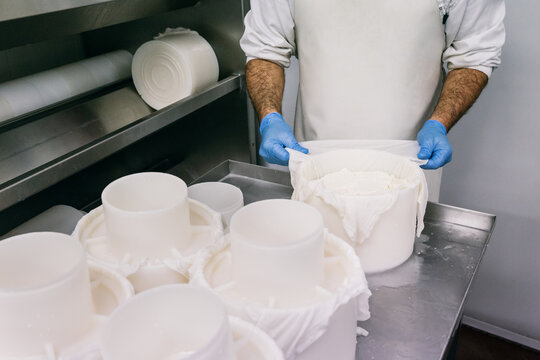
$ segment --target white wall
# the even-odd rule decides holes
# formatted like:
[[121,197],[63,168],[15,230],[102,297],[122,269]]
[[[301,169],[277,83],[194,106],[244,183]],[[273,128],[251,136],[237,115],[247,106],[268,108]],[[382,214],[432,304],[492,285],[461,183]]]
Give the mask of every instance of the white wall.
[[503,64],[493,75],[488,86],[475,106],[450,133],[450,140],[455,150],[454,161],[445,168],[441,192],[441,202],[497,214],[497,222],[495,231],[470,295],[465,315],[540,341],[540,43],[537,16],[540,12],[540,0],[514,0],[506,2],[507,10],[506,24],[507,40],[503,53]]
[[[507,43],[504,48],[503,65],[493,74],[488,87],[474,107],[450,133],[450,139],[455,151],[453,162],[446,167],[441,192],[441,202],[467,208],[493,213],[497,215],[496,229],[472,289],[466,308],[465,315],[478,320],[475,325],[494,331],[498,328],[506,330],[497,334],[512,337],[513,333],[533,339],[513,337],[513,340],[536,346],[540,337],[540,31],[537,24],[537,16],[540,12],[540,0],[507,0]],[[291,123],[294,116],[298,71],[297,62],[293,63],[286,73],[286,89],[283,110],[286,119]]]

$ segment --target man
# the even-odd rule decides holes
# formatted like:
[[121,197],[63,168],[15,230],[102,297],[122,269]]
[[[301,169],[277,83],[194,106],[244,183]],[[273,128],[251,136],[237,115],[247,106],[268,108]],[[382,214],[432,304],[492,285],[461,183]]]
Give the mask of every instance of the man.
[[[417,139],[421,147],[417,157],[428,160],[424,168],[437,169],[452,159],[452,150],[447,138],[447,133],[479,96],[492,72],[500,63],[501,50],[505,36],[503,21],[505,11],[504,0],[418,0],[410,1],[388,0],[251,0],[251,10],[245,18],[246,29],[240,43],[248,58],[246,73],[248,89],[261,122],[260,129],[262,137],[260,154],[267,162],[286,165],[289,157],[285,147],[308,153],[307,149],[299,145],[291,129],[280,114],[284,84],[284,67],[288,67],[292,54],[299,58],[300,76],[299,101],[294,129],[297,140],[350,139]],[[443,62],[450,71],[444,81]]]

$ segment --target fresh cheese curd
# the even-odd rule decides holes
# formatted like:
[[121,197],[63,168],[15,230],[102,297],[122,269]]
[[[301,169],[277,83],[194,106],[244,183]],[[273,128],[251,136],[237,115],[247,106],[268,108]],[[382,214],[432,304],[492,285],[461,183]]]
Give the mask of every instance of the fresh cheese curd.
[[326,189],[339,194],[352,196],[373,195],[380,195],[395,190],[402,189],[411,184],[407,180],[401,179],[388,173],[379,171],[353,171],[346,168],[339,171],[325,175],[321,180]]

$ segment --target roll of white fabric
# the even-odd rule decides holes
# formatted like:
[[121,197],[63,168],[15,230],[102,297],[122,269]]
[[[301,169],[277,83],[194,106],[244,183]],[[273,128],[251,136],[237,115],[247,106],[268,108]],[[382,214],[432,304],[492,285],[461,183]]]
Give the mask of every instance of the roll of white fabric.
[[59,102],[112,83],[129,78],[131,74],[132,55],[128,51],[122,50],[112,52],[101,55],[17,79],[0,84],[0,122],[4,121]]
[[142,45],[135,53],[132,65],[132,76],[137,90],[145,102],[154,109],[160,109],[203,89],[218,81],[219,71],[218,61],[215,53],[209,43],[195,31],[180,28],[178,29],[168,29],[153,40]]

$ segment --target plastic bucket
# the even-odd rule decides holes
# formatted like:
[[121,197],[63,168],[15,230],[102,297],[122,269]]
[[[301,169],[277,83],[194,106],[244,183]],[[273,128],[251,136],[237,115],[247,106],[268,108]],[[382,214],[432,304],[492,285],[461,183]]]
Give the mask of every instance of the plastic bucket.
[[247,294],[255,294],[262,297],[272,297],[284,300],[312,296],[315,288],[322,280],[324,268],[323,262],[324,248],[323,219],[316,209],[303,203],[290,200],[266,200],[253,203],[241,209],[233,215],[230,228],[231,244],[234,277],[241,289]]
[[[299,159],[305,159],[291,171],[294,188],[293,199],[312,205],[320,211],[324,219],[324,223],[330,232],[348,241],[354,248],[360,259],[365,272],[370,273],[384,271],[399,265],[409,258],[413,250],[418,220],[420,231],[423,226],[422,220],[427,194],[422,191],[425,186],[425,180],[422,170],[414,163],[403,157],[380,151],[351,149],[330,151],[311,157],[303,155]],[[325,181],[327,176],[341,172],[345,169],[353,174],[364,177],[367,188],[365,193],[346,193],[346,183],[339,183],[339,190],[329,187]],[[403,182],[386,190],[377,182],[386,178]]]
[[118,360],[122,359],[139,360],[157,359],[224,360],[235,360],[234,350],[229,322],[224,306],[215,295],[208,290],[198,287],[187,285],[169,285],[152,289],[139,294],[115,311],[108,320],[103,333],[101,344],[101,350],[104,360]]
[[181,251],[191,245],[191,232],[189,208],[187,197],[187,187],[183,180],[175,176],[163,173],[148,172],[125,176],[109,184],[102,193],[102,199],[105,216],[107,235],[111,242],[111,249],[114,254],[121,258],[127,253],[136,258],[157,258],[164,257],[170,254],[171,249],[176,248]]
[[70,345],[85,334],[91,325],[93,313],[93,305],[86,259],[82,245],[69,236],[57,233],[44,232],[40,233],[30,233],[13,237],[0,242],[0,356],[28,356],[41,354],[48,343],[57,349]]
[[[418,190],[418,186],[411,186],[399,191],[394,205],[382,215],[372,229],[369,236],[359,244],[354,245],[355,250],[366,273],[374,273],[384,271],[400,265],[409,258],[413,251],[415,238],[416,216],[416,198]],[[344,229],[342,219],[335,209],[316,196],[305,202],[319,209],[330,232],[344,239],[349,239]],[[355,244],[350,239],[348,243]]]
[[[225,237],[224,241],[211,248],[197,260],[192,271],[192,283],[214,290],[224,302],[229,314],[250,322],[263,330],[276,341],[288,359],[308,360],[345,359],[353,360],[356,348],[357,320],[363,321],[369,318],[369,310],[368,299],[371,294],[367,287],[367,283],[358,258],[353,249],[343,240],[325,231],[324,238],[324,276],[315,293],[303,299],[299,299],[299,290],[290,291],[296,298],[285,301],[281,298],[268,299],[261,296],[261,292],[266,290],[265,278],[261,278],[256,288],[246,290],[241,288],[234,271],[234,258],[231,247],[232,233]],[[277,270],[282,266],[281,262],[276,262],[270,272]],[[282,282],[288,283],[287,276],[282,276]],[[299,257],[300,266],[303,259]],[[295,277],[294,273],[287,275]]]
[[221,214],[224,227],[228,228],[231,218],[236,211],[243,207],[244,203],[243,195],[241,190],[235,186],[227,183],[219,182],[205,182],[203,183],[195,184],[188,187],[188,196],[192,199],[200,201]]
[[[98,207],[80,219],[73,233],[74,237],[84,245],[89,259],[123,274],[132,284],[136,292],[140,292],[150,288],[166,284],[185,283],[189,281],[189,269],[193,261],[201,250],[219,240],[223,235],[223,229],[220,215],[201,202],[188,198],[190,229],[190,242],[189,247],[182,249],[163,249],[163,256],[152,258],[145,254],[138,257],[132,256],[128,253],[114,254],[112,250],[115,239],[111,238],[107,231],[106,217],[103,206]],[[152,233],[150,238],[140,240],[146,244],[150,245],[158,240]]]

